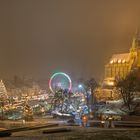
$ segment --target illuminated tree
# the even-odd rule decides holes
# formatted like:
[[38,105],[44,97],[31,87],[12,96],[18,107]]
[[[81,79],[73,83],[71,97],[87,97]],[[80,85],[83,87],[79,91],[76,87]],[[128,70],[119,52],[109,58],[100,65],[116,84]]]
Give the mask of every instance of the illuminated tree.
[[23,115],[25,120],[28,121],[32,121],[33,119],[33,110],[31,106],[30,107],[28,103],[25,103]]
[[1,119],[4,119],[4,105],[8,98],[7,91],[5,86],[2,80],[0,82],[0,103],[1,115]]
[[70,110],[70,106],[74,106],[72,103],[72,97],[73,93],[72,93],[67,90],[65,90],[61,89],[57,91],[54,96],[52,100],[52,108],[51,106],[52,110],[56,110],[57,108],[58,111],[68,113]]

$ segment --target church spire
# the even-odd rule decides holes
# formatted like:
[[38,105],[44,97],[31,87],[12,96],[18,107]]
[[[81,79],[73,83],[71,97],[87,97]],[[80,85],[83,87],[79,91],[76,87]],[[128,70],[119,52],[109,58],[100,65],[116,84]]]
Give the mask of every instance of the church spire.
[[139,47],[140,47],[140,38],[139,29],[137,27],[135,34],[133,38],[132,45],[133,50],[135,47],[135,49]]

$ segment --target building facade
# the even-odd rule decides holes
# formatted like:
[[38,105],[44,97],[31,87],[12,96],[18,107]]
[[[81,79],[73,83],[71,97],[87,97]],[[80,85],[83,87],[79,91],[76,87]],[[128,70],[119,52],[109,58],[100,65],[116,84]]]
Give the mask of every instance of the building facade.
[[140,68],[140,35],[137,30],[133,38],[131,47],[128,53],[114,54],[113,54],[108,63],[108,64],[105,65],[105,77],[102,83],[101,87],[97,88],[96,91],[95,95],[97,99],[97,100],[101,101],[114,100],[120,99],[120,95],[119,95],[114,87],[115,81],[117,79],[124,78],[132,71],[137,68]]

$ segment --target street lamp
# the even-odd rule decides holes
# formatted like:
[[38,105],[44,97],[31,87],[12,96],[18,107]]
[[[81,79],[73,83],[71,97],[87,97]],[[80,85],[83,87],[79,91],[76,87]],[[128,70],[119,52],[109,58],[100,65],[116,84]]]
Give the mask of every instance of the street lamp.
[[79,89],[82,89],[83,87],[80,83],[78,86]]
[[80,92],[81,94],[82,92],[82,97],[81,101],[85,103],[85,92],[84,85],[80,84],[79,83],[78,88]]
[[87,92],[86,86],[81,84],[79,84],[78,87],[79,88],[81,93],[83,93],[84,98],[82,98],[82,102],[83,100],[86,104],[88,109],[88,114],[90,112],[89,109],[89,96],[90,94],[89,89]]
[[78,87],[79,90],[82,94],[84,92],[84,88],[82,84],[79,84]]

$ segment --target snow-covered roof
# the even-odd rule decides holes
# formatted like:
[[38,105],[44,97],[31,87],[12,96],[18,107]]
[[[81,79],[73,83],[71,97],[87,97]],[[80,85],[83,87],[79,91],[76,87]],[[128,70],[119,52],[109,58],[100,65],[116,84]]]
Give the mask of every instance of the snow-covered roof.
[[130,53],[124,53],[122,54],[114,54],[110,60],[110,64],[115,63],[122,63],[129,62],[130,58]]
[[115,115],[125,115],[125,112],[122,111],[118,108],[112,108],[104,107],[100,109],[99,108],[98,113],[106,114]]

